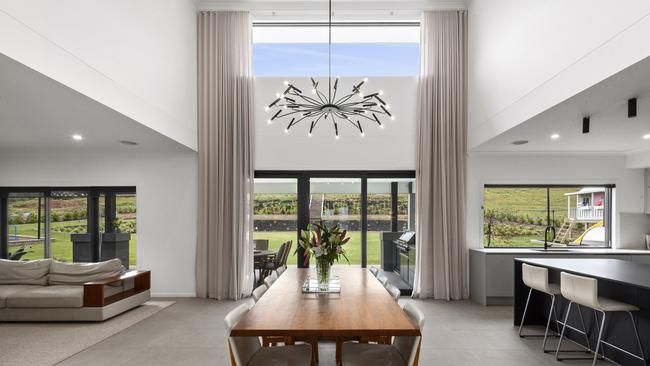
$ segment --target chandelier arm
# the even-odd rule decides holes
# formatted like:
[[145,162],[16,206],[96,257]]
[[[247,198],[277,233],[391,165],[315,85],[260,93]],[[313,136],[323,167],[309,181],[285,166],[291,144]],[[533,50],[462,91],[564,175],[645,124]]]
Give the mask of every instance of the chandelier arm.
[[321,114],[318,118],[313,121],[312,122],[310,127],[309,134],[311,134],[313,130],[316,126],[318,122],[325,114]]
[[319,98],[322,103],[324,104],[328,104],[328,102],[326,96],[318,89],[314,89],[316,90],[316,94]]
[[360,133],[363,133],[363,131],[359,122],[355,123],[352,120],[348,119],[347,119],[354,127],[358,129]]
[[357,93],[352,93],[347,95],[343,97],[342,97],[337,101],[333,104],[337,104],[337,105],[345,102],[354,96]]
[[[354,113],[356,114],[352,114],[350,115],[361,117],[369,120],[373,122],[374,123],[378,123],[377,120],[374,119],[367,116],[363,114],[358,114]],[[381,124],[380,122],[379,124]]]
[[306,101],[314,104],[315,105],[320,105],[318,104],[322,103],[317,100],[308,96],[301,94],[300,93],[299,97]]

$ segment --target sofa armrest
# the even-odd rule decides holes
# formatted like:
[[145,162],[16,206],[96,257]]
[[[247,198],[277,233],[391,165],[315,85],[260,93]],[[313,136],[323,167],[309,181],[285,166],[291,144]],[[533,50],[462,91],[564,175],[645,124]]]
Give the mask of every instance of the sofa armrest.
[[[102,307],[112,303],[150,289],[151,279],[151,275],[150,271],[139,271],[135,270],[124,273],[120,276],[116,276],[99,281],[88,282],[84,284],[83,299],[83,307]],[[133,279],[134,284],[133,288],[111,296],[105,299],[103,286],[128,279]]]

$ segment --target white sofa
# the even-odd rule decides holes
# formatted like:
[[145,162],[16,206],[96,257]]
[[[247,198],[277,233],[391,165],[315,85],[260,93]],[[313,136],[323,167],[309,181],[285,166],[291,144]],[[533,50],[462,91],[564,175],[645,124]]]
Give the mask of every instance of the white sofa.
[[142,304],[150,299],[150,271],[125,271],[119,259],[96,263],[68,263],[55,261],[50,259],[30,261],[13,261],[0,259],[0,321],[103,321]]

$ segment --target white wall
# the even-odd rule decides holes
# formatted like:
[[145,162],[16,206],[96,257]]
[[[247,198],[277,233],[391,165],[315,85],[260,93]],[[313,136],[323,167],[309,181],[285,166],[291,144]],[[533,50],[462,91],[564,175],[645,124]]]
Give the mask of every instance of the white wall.
[[631,0],[619,3],[603,0],[550,1],[544,0],[473,0],[469,6],[468,114],[469,122],[469,146],[474,147],[507,130],[650,55],[650,43],[646,39],[650,32],[650,2],[643,0]]
[[195,253],[197,234],[197,158],[194,152],[169,154],[50,154],[46,155],[28,154],[1,154],[0,159],[0,186],[137,186],[137,268],[152,270],[152,294],[160,296],[195,296]]
[[[627,236],[620,229],[622,219],[628,223],[626,218],[621,219],[621,214],[632,214],[636,216],[644,214],[644,169],[628,169],[625,165],[625,156],[611,156],[577,155],[567,156],[548,154],[471,154],[468,163],[467,196],[467,239],[469,248],[482,248],[482,189],[485,184],[616,184],[615,202],[613,207],[614,225],[613,247],[642,249],[645,245],[643,236],[636,238]],[[650,227],[638,229],[644,232],[650,230]]]
[[[259,170],[309,170],[415,170],[415,124],[417,77],[372,77],[364,86],[364,93],[382,90],[386,93],[382,96],[391,107],[390,111],[397,117],[393,122],[386,117],[383,130],[371,122],[361,123],[366,137],[360,137],[358,130],[349,124],[339,124],[340,139],[336,140],[333,126],[321,120],[315,129],[312,137],[308,137],[309,122],[305,121],[293,127],[288,134],[284,131],[290,120],[284,121],[275,121],[270,125],[266,122],[275,113],[276,109],[266,112],[263,107],[274,101],[276,93],[284,91],[283,80],[289,80],[301,90],[309,92],[311,83],[308,78],[302,77],[281,78],[257,77],[255,81],[255,122],[256,134],[255,168]],[[354,78],[342,77],[340,83],[346,90],[363,78]],[[323,78],[320,85],[325,85],[327,78]]]
[[37,0],[0,0],[0,52],[83,94],[191,148],[196,150],[196,9],[192,0],[63,0],[59,1]]

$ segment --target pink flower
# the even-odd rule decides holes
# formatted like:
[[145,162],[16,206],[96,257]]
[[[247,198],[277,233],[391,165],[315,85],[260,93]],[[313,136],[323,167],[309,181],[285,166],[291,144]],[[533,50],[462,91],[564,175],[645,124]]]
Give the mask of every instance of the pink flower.
[[343,251],[342,250],[341,246],[337,246],[336,249],[336,253],[339,254]]

